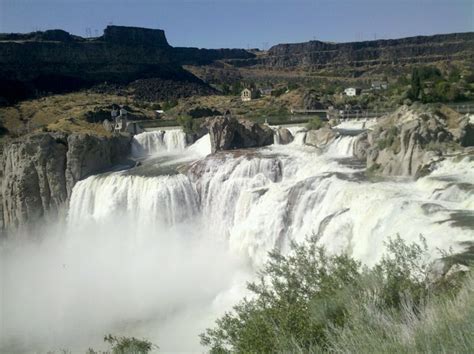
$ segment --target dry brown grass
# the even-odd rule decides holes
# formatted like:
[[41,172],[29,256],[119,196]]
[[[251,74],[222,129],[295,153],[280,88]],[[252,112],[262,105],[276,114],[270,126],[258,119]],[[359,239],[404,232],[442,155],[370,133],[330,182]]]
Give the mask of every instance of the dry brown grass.
[[37,99],[23,101],[12,107],[6,107],[0,108],[0,118],[4,127],[8,129],[11,135],[16,136],[40,129],[45,128],[49,130],[70,131],[88,131],[92,133],[101,133],[102,128],[98,128],[96,124],[85,122],[85,116],[87,112],[102,108],[103,109],[113,104],[125,104],[130,106],[136,111],[150,118],[153,117],[153,111],[149,109],[145,109],[137,107],[124,96],[119,96],[106,94],[102,94],[86,91],[82,91],[60,95],[54,95]]
[[109,136],[113,135],[110,132],[106,131],[102,124],[96,123],[89,123],[83,120],[72,118],[62,118],[57,121],[46,126],[46,130],[49,131],[69,133],[87,133],[96,135],[101,136]]
[[303,91],[299,89],[284,94],[279,97],[265,96],[261,98],[246,102],[242,102],[239,96],[228,96],[218,95],[186,98],[181,100],[178,105],[167,112],[168,116],[175,117],[186,114],[194,108],[203,107],[214,109],[224,113],[228,110],[233,114],[239,116],[250,116],[254,117],[260,114],[265,115],[266,112],[280,108],[285,108],[289,110],[293,107],[300,107],[302,104]]

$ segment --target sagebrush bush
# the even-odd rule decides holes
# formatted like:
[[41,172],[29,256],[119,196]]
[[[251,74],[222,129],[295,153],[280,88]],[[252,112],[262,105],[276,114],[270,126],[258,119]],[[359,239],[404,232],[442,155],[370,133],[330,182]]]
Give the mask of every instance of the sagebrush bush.
[[[466,348],[474,342],[466,330],[455,323],[466,323],[467,318],[450,317],[446,307],[466,307],[469,297],[462,293],[456,298],[453,289],[458,289],[452,280],[433,281],[429,279],[430,266],[426,242],[420,236],[420,243],[408,245],[398,236],[387,243],[387,253],[375,267],[368,269],[347,255],[329,255],[324,248],[317,245],[317,239],[313,237],[301,245],[293,244],[291,253],[286,256],[276,251],[270,252],[268,261],[260,273],[257,282],[249,283],[248,288],[254,296],[242,300],[233,310],[216,321],[216,327],[201,334],[201,343],[215,353],[234,352],[256,352],[260,353],[279,352],[425,352],[449,352],[449,345],[458,335],[460,343],[456,348]],[[443,340],[448,347],[441,347],[442,337],[451,337]],[[443,318],[445,324],[439,325],[437,318]]]

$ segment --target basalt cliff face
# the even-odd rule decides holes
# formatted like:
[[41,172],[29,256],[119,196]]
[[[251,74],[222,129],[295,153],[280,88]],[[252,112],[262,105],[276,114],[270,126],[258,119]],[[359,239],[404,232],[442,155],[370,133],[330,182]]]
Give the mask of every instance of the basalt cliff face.
[[235,66],[248,67],[252,66],[276,69],[319,69],[328,67],[365,66],[428,63],[444,60],[472,60],[474,56],[474,32],[426,36],[421,36],[390,40],[380,40],[344,43],[333,43],[317,41],[313,41],[302,43],[275,45],[265,55],[261,55],[255,58],[244,60],[231,60]]
[[182,64],[190,63],[197,64],[205,64],[215,60],[234,58],[248,58],[254,56],[243,50],[202,50],[195,48],[173,48],[168,43],[163,30],[116,26],[108,26],[100,38],[84,38],[73,36],[63,30],[55,30],[25,34],[0,34],[0,95],[9,101],[30,96],[39,92],[57,92],[74,90],[103,82],[125,84],[139,79],[156,78],[177,81],[183,81],[205,85],[201,80],[182,68]]
[[111,137],[101,137],[83,134],[41,133],[37,133],[21,138],[3,146],[0,171],[1,180],[0,189],[0,198],[2,206],[1,225],[5,229],[28,227],[45,217],[56,217],[64,208],[71,194],[72,189],[76,182],[88,176],[105,170],[118,163],[129,155],[131,147],[131,137],[127,135],[119,135]]
[[9,102],[39,93],[69,91],[105,82],[122,84],[141,79],[157,78],[206,86],[202,81],[181,66],[207,67],[222,66],[220,76],[226,77],[240,68],[272,70],[302,70],[337,69],[342,76],[346,72],[356,76],[371,68],[402,66],[408,64],[423,64],[444,61],[474,61],[474,33],[461,33],[414,37],[392,40],[381,40],[346,43],[333,43],[317,41],[302,43],[276,45],[267,52],[254,53],[243,49],[220,49],[176,48],[169,45],[163,30],[116,26],[107,26],[102,37],[92,38],[77,37],[61,30],[54,30],[24,34],[0,34],[0,97]]

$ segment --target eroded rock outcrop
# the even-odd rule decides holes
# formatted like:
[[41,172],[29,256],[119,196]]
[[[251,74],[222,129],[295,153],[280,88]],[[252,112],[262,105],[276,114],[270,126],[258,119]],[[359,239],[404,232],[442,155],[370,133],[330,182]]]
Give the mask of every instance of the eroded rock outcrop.
[[325,127],[315,130],[309,130],[306,134],[305,140],[305,144],[321,148],[326,146],[333,142],[340,134],[338,132],[327,127]]
[[355,155],[362,159],[366,159],[368,169],[387,176],[417,176],[425,167],[441,157],[445,153],[473,144],[471,137],[473,127],[468,118],[446,107],[434,109],[426,106],[404,106],[382,119],[371,132],[360,135],[355,144]]
[[76,182],[92,174],[100,172],[114,165],[127,156],[130,150],[130,137],[126,135],[107,137],[101,137],[82,134],[44,133],[36,133],[11,142],[4,147],[2,158],[1,182],[2,218],[4,228],[16,228],[30,225],[41,218],[47,216],[57,217],[60,213],[71,194],[72,188]]
[[223,150],[230,150],[244,148],[257,147],[269,145],[273,144],[273,130],[269,127],[261,125],[257,123],[246,120],[240,120],[230,117],[215,117],[217,118],[208,119],[205,124],[209,132],[211,140],[211,148],[213,153]]

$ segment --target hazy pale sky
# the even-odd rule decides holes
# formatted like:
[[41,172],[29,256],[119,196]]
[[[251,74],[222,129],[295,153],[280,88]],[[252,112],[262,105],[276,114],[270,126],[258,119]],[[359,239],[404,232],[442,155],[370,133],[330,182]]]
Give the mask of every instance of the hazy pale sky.
[[266,48],[277,43],[300,42],[314,39],[337,42],[386,38],[395,38],[418,35],[474,31],[474,0],[93,0],[0,0],[0,32],[28,32],[47,29],[60,28],[83,37],[89,27],[91,35],[100,34],[108,24],[135,26],[164,29],[171,46],[191,46],[212,48],[227,47],[251,48],[255,47]]

